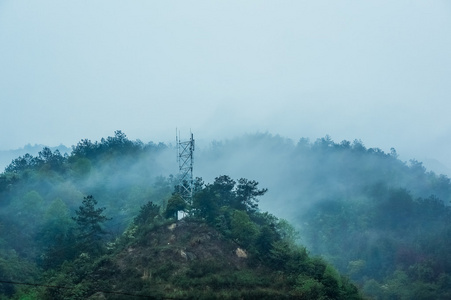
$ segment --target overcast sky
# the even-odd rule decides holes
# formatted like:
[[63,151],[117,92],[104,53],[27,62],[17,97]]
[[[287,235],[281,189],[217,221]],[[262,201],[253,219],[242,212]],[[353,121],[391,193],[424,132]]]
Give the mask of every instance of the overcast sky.
[[387,152],[393,147],[405,158],[437,159],[451,169],[451,1],[381,1],[317,1],[167,1],[46,1],[0,0],[0,150],[19,148],[27,144],[72,145],[84,138],[94,140],[113,135],[115,130],[122,130],[130,138],[158,142],[173,142],[176,126],[187,136],[191,128],[196,138],[204,141],[225,139],[246,133],[269,132],[297,140],[301,137],[318,138],[329,134],[334,141],[361,139],[367,147],[378,147]]

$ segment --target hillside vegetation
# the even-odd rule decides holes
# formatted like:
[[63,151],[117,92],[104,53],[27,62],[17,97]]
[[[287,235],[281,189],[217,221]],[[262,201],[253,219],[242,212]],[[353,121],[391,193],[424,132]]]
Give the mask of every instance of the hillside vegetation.
[[237,171],[247,176],[256,178],[269,189],[265,202],[261,203],[261,207],[287,219],[300,231],[301,242],[314,254],[320,255],[357,283],[367,296],[376,299],[451,299],[451,214],[450,209],[451,191],[450,178],[426,171],[421,162],[412,159],[408,163],[400,161],[394,148],[388,154],[377,148],[366,148],[361,141],[335,143],[327,136],[312,142],[302,138],[297,144],[281,137],[262,134],[247,136],[215,144],[205,153],[211,169],[220,168],[233,175]]
[[[319,258],[310,257],[306,249],[295,243],[296,232],[287,222],[259,210],[257,200],[268,191],[258,188],[258,182],[242,178],[236,181],[225,175],[216,177],[213,183],[205,184],[199,177],[195,182],[195,197],[189,204],[181,198],[172,178],[159,176],[158,158],[164,161],[166,146],[129,141],[119,130],[114,136],[95,143],[85,140],[80,142],[68,157],[45,148],[35,157],[28,155],[15,159],[0,177],[1,206],[0,277],[0,296],[6,299],[120,299],[139,296],[158,299],[213,298],[243,298],[360,299],[357,288],[331,266]],[[178,211],[185,211],[187,217],[177,221]],[[144,160],[147,165],[140,169]]]
[[[126,296],[139,296],[155,299],[341,299],[360,299],[357,288],[331,266],[320,259],[309,257],[305,248],[296,245],[294,240],[295,230],[287,223],[267,213],[259,213],[254,198],[264,190],[256,190],[256,182],[243,180],[235,186],[234,181],[226,176],[217,177],[213,184],[199,186],[192,203],[185,203],[177,193],[170,198],[165,210],[151,202],[145,204],[124,233],[105,246],[99,239],[104,230],[86,224],[99,224],[107,220],[102,209],[96,209],[93,197],[86,197],[75,218],[77,225],[81,225],[80,232],[75,234],[76,243],[72,246],[77,253],[72,260],[65,261],[60,267],[47,270],[43,277],[45,286],[23,292],[41,299],[77,299],[96,298],[122,299]],[[189,214],[180,221],[171,215],[179,209],[184,209]],[[219,203],[218,212],[213,208]],[[87,227],[90,234],[84,236]],[[64,289],[54,287],[72,287]]]
[[[41,284],[78,286],[81,299],[91,292],[96,284],[104,291],[131,291],[148,295],[194,296],[188,286],[209,286],[200,292],[207,298],[211,291],[223,296],[276,294],[298,297],[302,291],[305,297],[338,298],[357,294],[345,277],[339,276],[325,261],[331,263],[360,287],[366,296],[375,299],[451,299],[451,234],[450,215],[451,185],[448,177],[429,172],[418,161],[402,162],[393,148],[388,154],[377,148],[366,148],[361,141],[335,143],[327,136],[312,142],[302,138],[296,143],[278,136],[256,134],[214,143],[196,152],[195,172],[211,183],[205,184],[199,177],[196,181],[196,195],[191,204],[180,201],[174,188],[176,181],[170,174],[175,168],[175,151],[168,145],[131,141],[118,130],[115,135],[94,143],[84,139],[74,146],[71,154],[63,156],[45,147],[37,156],[25,155],[14,160],[0,176],[0,272],[4,281],[37,282]],[[82,239],[83,227],[77,221],[80,206],[89,204],[102,218],[94,240]],[[8,299],[24,295],[45,295],[53,290],[2,283],[0,293]],[[254,275],[275,284],[267,289],[252,279]],[[181,221],[175,222],[177,210],[185,210],[188,216]],[[116,275],[98,273],[104,262],[107,270],[119,270]],[[336,294],[332,295],[325,277],[331,275]],[[295,243],[293,229],[281,217],[289,221],[300,234]],[[236,256],[237,247],[249,256],[244,259]],[[163,266],[166,255],[176,266]],[[217,254],[220,258],[217,263],[206,259]],[[228,278],[223,285],[212,284],[222,278]],[[121,297],[113,294],[98,294],[99,297]],[[132,291],[126,288],[127,277],[131,280]],[[161,243],[152,243],[156,235],[161,236]],[[242,177],[255,179],[268,190],[259,188],[257,182]],[[313,258],[308,253],[322,256],[324,260]],[[70,297],[60,288],[61,298]],[[143,211],[153,211],[150,220]],[[224,286],[237,287],[233,292]],[[151,252],[154,256],[145,264]],[[123,266],[133,266],[128,272]],[[250,283],[239,286],[238,281]],[[167,227],[177,224],[172,230]]]

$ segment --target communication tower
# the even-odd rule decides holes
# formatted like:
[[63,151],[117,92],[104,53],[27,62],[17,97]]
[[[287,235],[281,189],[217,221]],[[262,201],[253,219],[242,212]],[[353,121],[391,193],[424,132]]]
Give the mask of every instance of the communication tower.
[[193,194],[193,187],[194,183],[193,178],[193,155],[195,143],[194,142],[193,133],[190,133],[190,140],[186,141],[180,141],[180,133],[176,132],[177,155],[177,159],[179,166],[179,192],[181,196],[186,202],[191,203],[192,198]]

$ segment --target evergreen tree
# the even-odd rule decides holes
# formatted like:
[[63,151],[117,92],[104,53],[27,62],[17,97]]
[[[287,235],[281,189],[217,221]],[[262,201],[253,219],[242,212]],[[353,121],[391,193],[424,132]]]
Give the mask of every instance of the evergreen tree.
[[148,201],[145,205],[141,206],[141,209],[139,213],[134,219],[134,224],[137,225],[142,225],[149,224],[153,223],[154,219],[158,217],[160,214],[160,206],[153,203],[154,202]]
[[91,194],[90,196],[84,197],[82,204],[76,212],[76,217],[71,218],[76,222],[78,231],[77,238],[77,243],[80,251],[94,254],[98,254],[102,252],[102,244],[101,242],[102,238],[106,233],[102,228],[101,224],[111,219],[102,214],[105,208],[95,208],[97,202]]

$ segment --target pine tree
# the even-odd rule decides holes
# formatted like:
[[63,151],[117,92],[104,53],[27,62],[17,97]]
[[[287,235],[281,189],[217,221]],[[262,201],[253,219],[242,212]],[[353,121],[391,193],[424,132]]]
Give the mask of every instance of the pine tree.
[[111,219],[103,215],[102,214],[105,208],[95,208],[97,202],[92,195],[84,197],[82,204],[76,212],[76,217],[71,218],[77,223],[78,234],[77,235],[77,243],[79,251],[94,254],[98,254],[102,252],[102,237],[107,233],[102,228],[102,223]]

